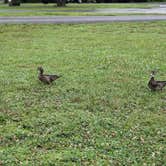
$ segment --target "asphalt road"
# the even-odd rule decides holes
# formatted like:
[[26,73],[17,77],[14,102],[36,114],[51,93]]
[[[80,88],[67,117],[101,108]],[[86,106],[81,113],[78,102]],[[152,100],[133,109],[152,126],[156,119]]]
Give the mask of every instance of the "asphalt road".
[[35,24],[53,24],[70,23],[87,23],[106,22],[121,22],[140,21],[160,21],[165,20],[166,22],[166,15],[137,15],[133,16],[28,16],[10,17],[0,17],[0,24],[28,24],[26,23]]

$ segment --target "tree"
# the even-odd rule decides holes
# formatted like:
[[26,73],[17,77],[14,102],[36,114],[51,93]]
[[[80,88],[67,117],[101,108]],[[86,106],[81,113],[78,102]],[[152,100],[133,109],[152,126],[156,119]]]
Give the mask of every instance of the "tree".
[[66,4],[66,0],[57,0],[57,6],[60,7],[64,7]]
[[9,6],[20,6],[20,2],[21,4],[20,0],[8,0]]
[[45,4],[50,3],[57,3],[58,8],[59,7],[63,7],[67,5],[66,4],[67,0],[3,0],[5,4],[6,3],[9,3],[9,6],[19,6],[21,2],[25,2],[29,3],[36,2],[41,2]]

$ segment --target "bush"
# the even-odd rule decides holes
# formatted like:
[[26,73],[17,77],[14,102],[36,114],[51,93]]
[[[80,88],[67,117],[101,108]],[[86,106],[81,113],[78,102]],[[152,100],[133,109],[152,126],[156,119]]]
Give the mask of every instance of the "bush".
[[20,6],[21,1],[19,0],[9,0],[9,6]]

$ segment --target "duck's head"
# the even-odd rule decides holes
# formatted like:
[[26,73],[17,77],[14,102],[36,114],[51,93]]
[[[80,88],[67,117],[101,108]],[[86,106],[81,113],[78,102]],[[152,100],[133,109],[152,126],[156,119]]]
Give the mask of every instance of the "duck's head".
[[38,67],[37,70],[41,73],[39,74],[43,74],[44,70],[42,67]]
[[151,71],[151,72],[150,76],[153,77],[156,75],[157,71],[158,70],[155,70]]

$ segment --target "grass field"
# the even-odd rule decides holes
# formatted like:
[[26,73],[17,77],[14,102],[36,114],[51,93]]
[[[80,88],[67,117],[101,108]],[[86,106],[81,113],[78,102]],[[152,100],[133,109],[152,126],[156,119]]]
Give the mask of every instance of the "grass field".
[[[151,93],[147,87],[147,83],[149,78],[149,71],[153,69],[159,69],[158,79],[166,79],[166,57],[165,53],[166,43],[166,22],[156,22],[146,23],[142,22],[140,23],[85,24],[71,25],[0,25],[0,59],[1,57],[0,67],[0,165],[100,165],[153,165],[164,166],[166,159],[166,93],[166,89],[162,92]],[[37,67],[42,65],[47,73],[52,73],[64,75],[58,81],[50,86],[41,84],[37,78]]]
[[9,7],[8,4],[0,4],[0,16],[42,16],[53,15],[76,16],[85,15],[83,16],[90,15],[127,15],[125,14],[120,14],[114,13],[116,14],[108,13],[100,13],[96,11],[97,9],[110,8],[149,8],[157,5],[158,4],[148,3],[123,3],[117,4],[119,3],[105,4],[101,3],[97,4],[72,4],[70,3],[65,6],[67,7],[60,8],[55,5],[57,4],[48,4],[46,5],[41,3],[39,4],[27,4],[23,3],[25,4],[21,4],[21,6],[17,6]]
[[64,10],[79,10],[77,9],[84,10],[92,10],[100,8],[147,8],[158,5],[155,3],[83,3],[79,4],[75,3],[68,3],[67,2],[66,7],[57,7],[56,3],[42,4],[44,3],[21,3],[21,6],[15,6],[9,7],[8,4],[5,4],[1,3],[0,8],[3,9],[24,9],[41,10],[49,9]]

